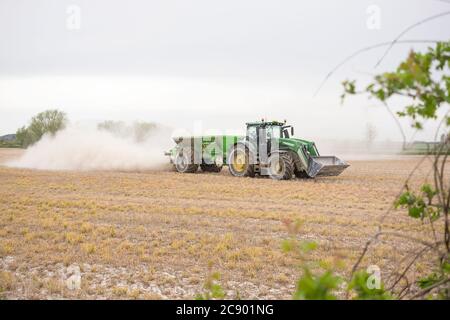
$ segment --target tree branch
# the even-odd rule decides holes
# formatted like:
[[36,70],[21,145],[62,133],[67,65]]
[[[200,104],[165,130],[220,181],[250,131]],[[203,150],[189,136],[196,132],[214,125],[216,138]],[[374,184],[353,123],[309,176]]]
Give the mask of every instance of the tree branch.
[[382,56],[378,61],[375,66],[375,68],[379,66],[382,61],[387,55],[394,45],[399,42],[399,39],[405,34],[412,29],[427,22],[440,18],[447,15],[450,15],[450,11],[447,11],[442,13],[428,17],[413,24],[409,26],[405,29],[392,41],[387,49]]

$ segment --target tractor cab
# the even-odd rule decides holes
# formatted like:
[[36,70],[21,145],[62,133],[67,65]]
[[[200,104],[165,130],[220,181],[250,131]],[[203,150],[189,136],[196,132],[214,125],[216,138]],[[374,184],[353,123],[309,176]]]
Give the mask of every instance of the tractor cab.
[[246,136],[248,141],[253,141],[257,144],[261,142],[261,140],[269,140],[283,138],[291,138],[294,134],[294,128],[290,125],[286,125],[286,122],[270,121],[269,123],[263,120],[260,122],[255,122],[247,123],[247,132]]
[[263,175],[269,175],[268,171],[273,153],[279,153],[282,149],[289,150],[289,146],[284,145],[290,138],[294,134],[294,130],[292,126],[286,124],[286,122],[270,121],[266,121],[262,120],[261,122],[251,122],[246,124],[247,128],[246,141],[250,155],[250,159],[252,162],[254,172]]

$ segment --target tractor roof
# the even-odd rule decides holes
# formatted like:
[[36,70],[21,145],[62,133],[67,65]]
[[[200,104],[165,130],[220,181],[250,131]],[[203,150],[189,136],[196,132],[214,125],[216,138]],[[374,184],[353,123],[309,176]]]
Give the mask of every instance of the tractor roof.
[[245,124],[248,126],[282,126],[286,124],[286,122],[272,121],[259,121],[255,122],[249,122]]

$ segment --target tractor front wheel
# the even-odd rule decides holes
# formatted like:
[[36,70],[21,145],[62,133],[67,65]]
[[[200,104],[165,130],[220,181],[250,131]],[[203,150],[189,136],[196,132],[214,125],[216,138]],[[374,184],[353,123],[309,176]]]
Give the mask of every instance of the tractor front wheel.
[[274,153],[269,157],[268,161],[269,171],[269,175],[272,179],[279,180],[289,180],[293,177],[294,173],[295,165],[293,160],[291,156],[287,153]]

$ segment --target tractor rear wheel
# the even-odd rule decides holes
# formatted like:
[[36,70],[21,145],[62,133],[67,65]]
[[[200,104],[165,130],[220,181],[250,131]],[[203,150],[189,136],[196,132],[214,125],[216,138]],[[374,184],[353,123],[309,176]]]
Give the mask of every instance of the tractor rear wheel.
[[183,149],[178,152],[175,157],[174,161],[174,165],[176,170],[181,173],[193,173],[197,172],[198,168],[198,164],[194,164],[193,162],[193,158],[191,153],[189,150]]
[[219,166],[215,164],[201,164],[200,166],[203,172],[216,172],[216,173],[221,171],[222,170],[222,166],[221,165]]
[[242,177],[254,177],[255,173],[254,172],[254,168],[253,164],[250,164],[250,155],[248,150],[246,147],[237,145],[233,147],[229,153],[227,164],[230,172],[233,176]]
[[275,153],[270,156],[268,160],[269,170],[269,175],[272,179],[279,180],[289,180],[293,177],[295,168],[294,160],[292,158],[288,153]]

